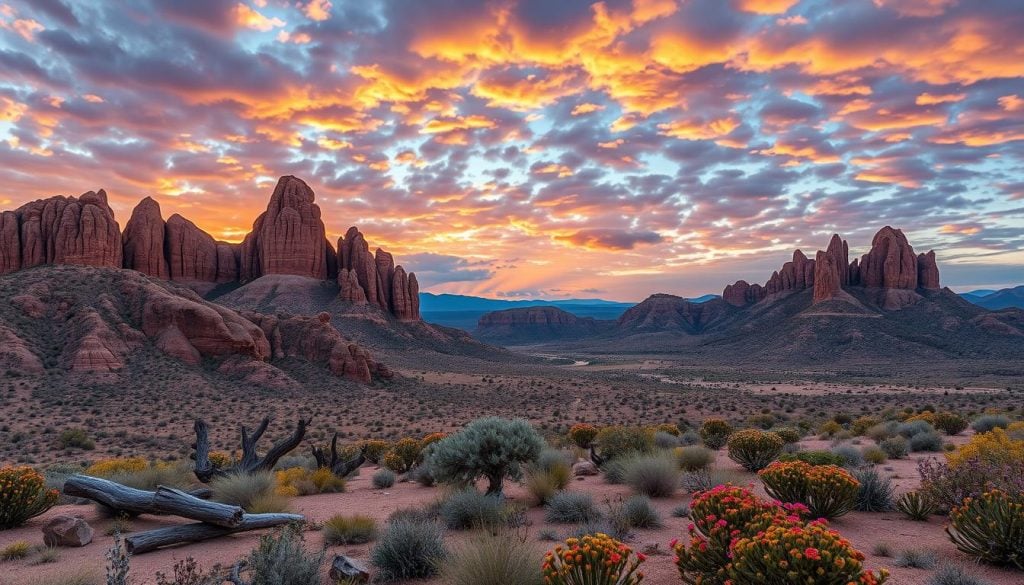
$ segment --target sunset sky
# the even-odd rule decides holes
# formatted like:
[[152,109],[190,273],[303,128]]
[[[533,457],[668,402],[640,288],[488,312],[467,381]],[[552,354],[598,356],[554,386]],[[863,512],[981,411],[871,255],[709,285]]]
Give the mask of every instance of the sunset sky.
[[936,248],[944,283],[958,290],[1024,283],[1024,8],[1020,0],[498,0],[135,0],[0,0],[0,209],[12,209],[35,198],[106,188],[122,228],[137,200],[152,194],[165,214],[181,213],[221,240],[239,241],[265,206],[278,175],[295,174],[313,187],[332,241],[352,224],[418,274],[425,290],[497,297],[595,297],[635,301],[657,291],[699,296],[740,278],[763,283],[797,246],[812,256],[838,231],[860,255],[883,224],[902,227],[918,251]]

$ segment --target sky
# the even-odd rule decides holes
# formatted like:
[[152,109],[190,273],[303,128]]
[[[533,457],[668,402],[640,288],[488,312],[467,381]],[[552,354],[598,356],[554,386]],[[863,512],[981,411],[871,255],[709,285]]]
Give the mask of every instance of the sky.
[[153,195],[167,216],[179,212],[219,239],[239,242],[264,207],[278,176],[295,174],[313,187],[332,241],[353,224],[418,275],[424,290],[507,298],[595,297],[636,302],[657,291],[696,297],[741,278],[762,283],[799,247],[812,258],[835,231],[850,240],[851,256],[865,252],[875,231],[885,225],[903,228],[918,252],[935,248],[945,284],[959,290],[1024,284],[1024,12],[1020,0],[500,0],[109,0],[0,0],[0,210],[38,198],[105,188],[122,228],[139,198]]

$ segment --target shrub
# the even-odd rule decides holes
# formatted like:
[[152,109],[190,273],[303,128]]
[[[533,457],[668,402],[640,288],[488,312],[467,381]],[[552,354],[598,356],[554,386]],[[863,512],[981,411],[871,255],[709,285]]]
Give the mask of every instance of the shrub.
[[996,428],[991,431],[974,435],[968,443],[962,446],[956,451],[947,455],[947,461],[951,467],[955,467],[968,461],[975,460],[998,465],[1004,464],[1024,467],[1024,440],[1014,440],[1002,428]]
[[892,483],[888,478],[880,476],[878,472],[873,469],[861,469],[853,472],[854,477],[860,484],[857,494],[854,509],[858,511],[869,512],[885,512],[893,510],[894,489]]
[[673,423],[661,423],[656,426],[655,429],[656,432],[661,432],[669,434],[674,436],[678,438],[681,434],[679,426]]
[[608,459],[614,459],[637,453],[646,453],[652,450],[654,434],[651,429],[637,427],[609,426],[601,429],[594,440],[600,448],[601,455]]
[[909,444],[907,440],[901,436],[894,436],[883,440],[879,443],[879,447],[884,451],[889,458],[894,459],[901,459],[907,456],[909,452]]
[[406,520],[394,520],[388,524],[370,553],[371,562],[378,570],[378,579],[385,581],[392,581],[433,577],[438,573],[440,563],[447,557],[448,553],[444,545],[441,527],[437,523]]
[[645,529],[661,527],[663,523],[659,515],[652,505],[651,501],[647,496],[641,495],[633,495],[624,501],[618,511],[621,516],[629,527]]
[[571,472],[571,466],[575,459],[570,453],[557,449],[547,448],[542,451],[536,459],[535,466],[539,469],[546,471],[556,470]]
[[419,459],[422,446],[422,441],[410,438],[403,438],[396,442],[384,455],[382,461],[382,465],[386,468],[396,473],[406,473],[413,468]]
[[59,445],[62,449],[75,448],[86,450],[91,450],[95,449],[95,442],[89,437],[84,429],[76,428],[64,430],[59,437]]
[[581,449],[588,449],[598,433],[598,429],[593,425],[585,423],[577,423],[570,428],[568,435],[571,442]]
[[809,450],[807,451],[801,451],[791,454],[786,454],[780,455],[779,460],[784,462],[795,461],[799,461],[807,463],[811,465],[831,465],[842,466],[845,460],[842,456],[829,451],[817,450]]
[[983,415],[971,422],[971,428],[978,433],[986,433],[994,429],[999,428],[1006,429],[1010,423],[1009,418],[1004,415],[993,415]]
[[694,430],[690,429],[682,433],[680,437],[680,444],[684,446],[698,445],[701,444],[701,439],[699,433]]
[[25,541],[15,541],[6,546],[2,549],[0,549],[0,560],[6,561],[24,559],[32,552],[32,545]]
[[833,465],[813,466],[800,461],[774,463],[758,474],[764,483],[766,492],[771,496],[784,502],[805,504],[813,517],[832,519],[848,513],[855,505],[860,483],[845,469]]
[[756,472],[764,468],[781,454],[784,443],[780,437],[773,433],[752,429],[745,429],[732,434],[728,439],[728,457],[738,463],[745,469],[752,472]]
[[906,438],[909,439],[916,435],[924,433],[934,432],[934,429],[931,424],[924,420],[909,420],[898,425],[896,429],[897,434]]
[[571,477],[571,469],[566,466],[556,465],[546,470],[538,467],[527,472],[525,482],[527,489],[534,498],[538,505],[544,505],[553,495],[567,486]]
[[337,476],[328,468],[311,469],[304,467],[291,467],[275,472],[274,478],[277,484],[276,493],[283,496],[304,496],[325,493],[341,493],[345,491],[346,483],[344,479]]
[[189,556],[184,559],[179,560],[174,563],[171,577],[158,570],[155,575],[155,585],[222,585],[226,580],[227,575],[221,565],[216,565],[207,573],[193,557]]
[[551,497],[545,507],[545,520],[550,523],[559,524],[585,523],[601,519],[601,513],[595,506],[590,494],[577,492],[562,491]]
[[643,575],[638,568],[646,558],[639,554],[634,554],[630,547],[604,534],[586,535],[579,539],[573,538],[568,539],[564,547],[559,546],[545,555],[542,570],[545,582],[550,585],[636,585],[642,581]]
[[855,446],[848,444],[841,444],[832,448],[832,453],[840,457],[842,460],[841,466],[848,468],[855,468],[861,466],[863,463],[863,459],[860,450]]
[[428,463],[424,462],[415,467],[409,474],[410,479],[424,487],[433,487],[436,482],[431,468]]
[[862,449],[861,454],[862,458],[867,462],[875,465],[879,465],[884,463],[889,459],[887,454],[880,446],[868,446]]
[[661,431],[657,431],[654,436],[653,443],[655,448],[665,450],[674,448],[679,446],[679,436]]
[[259,545],[248,556],[247,569],[250,575],[249,584],[254,585],[320,585],[320,573],[324,560],[324,551],[313,553],[306,551],[300,529],[293,525],[260,537]]
[[725,446],[733,430],[728,423],[721,419],[712,418],[704,421],[700,428],[699,433],[702,440],[705,446],[713,450],[718,450]]
[[852,422],[850,430],[855,436],[862,436],[881,422],[877,417],[869,416],[861,416]]
[[83,473],[90,476],[106,478],[110,477],[116,474],[138,472],[148,467],[149,463],[145,458],[139,457],[131,458],[114,458],[102,459],[94,463],[85,469]]
[[489,481],[487,492],[491,494],[501,494],[504,480],[506,476],[517,480],[522,478],[521,464],[537,459],[544,447],[543,441],[537,432],[523,419],[510,420],[494,417],[487,417],[470,422],[462,431],[443,439],[432,446],[429,463],[437,480],[447,483],[471,485],[480,477],[486,477]]
[[389,451],[391,444],[387,441],[379,439],[367,439],[355,445],[353,450],[357,451],[361,449],[365,449],[365,456],[367,460],[374,464],[380,464],[385,454]]
[[950,538],[959,550],[980,560],[999,565],[1012,565],[1024,570],[1024,492],[1011,493],[998,490],[991,490],[975,498],[966,498],[962,505],[952,509],[946,531]]
[[452,585],[541,585],[543,581],[541,570],[542,555],[531,545],[517,538],[511,538],[507,536],[486,534],[467,543],[456,550],[445,567],[445,583]]
[[325,522],[323,526],[323,534],[326,543],[337,545],[361,544],[369,542],[375,538],[377,533],[376,521],[372,518],[362,515],[347,516],[341,515],[335,515]]
[[893,561],[894,565],[905,568],[930,569],[934,568],[938,561],[938,556],[933,550],[909,549],[905,549],[898,554]]
[[916,452],[940,452],[943,448],[943,442],[941,436],[937,433],[932,431],[917,434],[911,437],[909,443],[911,451]]
[[686,518],[690,516],[691,510],[688,505],[682,505],[672,508],[671,515],[676,518]]
[[888,573],[883,569],[878,575],[864,570],[863,564],[864,556],[836,532],[820,522],[812,522],[803,526],[788,526],[773,525],[758,534],[739,539],[732,547],[732,561],[728,567],[729,578],[735,583],[811,583],[824,585],[858,583],[865,585],[874,585],[887,581]]
[[395,483],[397,478],[395,472],[385,468],[379,470],[374,473],[371,479],[372,484],[375,489],[384,489],[392,487]]
[[676,448],[674,452],[679,466],[683,471],[694,471],[706,469],[712,465],[715,459],[714,452],[702,446],[696,445]]
[[191,468],[183,462],[154,462],[143,468],[133,471],[124,471],[111,474],[108,478],[113,481],[134,488],[153,492],[160,485],[177,488],[184,488],[192,484]]
[[625,462],[624,477],[625,483],[638,493],[653,497],[667,497],[672,495],[679,486],[680,472],[675,462],[669,457],[657,455],[633,457]]
[[948,510],[961,504],[965,498],[978,496],[990,489],[999,489],[1012,492],[1024,492],[1024,469],[1020,466],[995,463],[978,458],[970,458],[953,467],[933,459],[926,459],[918,462],[918,470],[921,477],[921,492],[942,509]]
[[463,529],[476,528],[484,526],[491,527],[500,525],[504,520],[505,505],[502,498],[497,495],[482,494],[472,489],[466,489],[452,493],[442,501],[439,511],[446,527],[450,529]]
[[968,573],[960,566],[946,563],[940,566],[928,580],[925,585],[994,585],[989,581],[972,575]]
[[934,503],[927,497],[918,491],[911,491],[903,494],[896,500],[895,505],[897,509],[903,513],[910,519],[916,521],[926,521],[937,509]]
[[865,436],[880,443],[882,441],[893,436],[896,436],[896,432],[899,423],[892,421],[888,421],[873,426],[866,431]]
[[779,427],[771,430],[772,432],[779,436],[783,440],[785,444],[796,444],[801,440],[802,434],[797,429],[790,427]]
[[935,414],[934,421],[934,425],[936,429],[940,430],[950,436],[956,435],[964,431],[968,426],[967,420],[958,414],[949,412],[944,412]]
[[243,473],[232,473],[216,477],[210,482],[210,487],[213,492],[213,500],[224,503],[239,506],[248,512],[253,512],[259,503],[266,503],[271,496],[275,495],[275,480],[272,474],[263,472],[251,474]]
[[728,484],[737,484],[747,481],[741,472],[730,470],[701,470],[693,472],[684,472],[680,482],[684,491],[691,493],[707,491],[721,485]]
[[10,529],[21,525],[28,520],[45,512],[57,504],[59,493],[56,489],[46,489],[44,476],[29,467],[0,467],[0,530]]
[[604,479],[608,484],[615,485],[619,485],[625,483],[625,472],[628,461],[624,459],[617,459],[605,462],[601,469]]

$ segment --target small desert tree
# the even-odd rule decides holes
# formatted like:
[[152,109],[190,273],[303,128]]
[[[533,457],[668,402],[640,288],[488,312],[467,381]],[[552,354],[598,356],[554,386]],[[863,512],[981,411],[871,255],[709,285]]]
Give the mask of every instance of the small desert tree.
[[497,417],[487,417],[470,422],[463,430],[436,443],[429,458],[429,464],[437,480],[446,483],[470,485],[482,476],[489,480],[487,494],[501,494],[505,476],[518,480],[522,477],[522,464],[536,460],[545,446],[543,440],[527,421],[520,419],[509,420]]

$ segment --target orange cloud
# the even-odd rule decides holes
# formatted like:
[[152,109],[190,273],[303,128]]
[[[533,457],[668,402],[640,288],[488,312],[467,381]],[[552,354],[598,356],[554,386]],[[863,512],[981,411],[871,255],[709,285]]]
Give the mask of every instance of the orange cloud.
[[737,117],[729,116],[715,119],[705,122],[697,119],[679,120],[658,125],[661,134],[679,139],[692,140],[710,140],[725,136],[741,125]]
[[317,21],[323,21],[329,19],[332,6],[331,0],[310,0],[303,10],[305,15],[312,20]]
[[240,26],[261,32],[265,32],[285,26],[285,22],[278,18],[270,18],[243,3],[237,3],[233,11],[236,24]]
[[748,12],[759,14],[769,15],[782,14],[788,11],[793,5],[797,4],[799,0],[737,0],[738,9]]
[[603,110],[606,106],[592,103],[582,103],[575,106],[571,112],[571,115],[575,116],[579,116]]
[[966,98],[966,94],[961,93],[955,94],[940,94],[936,95],[925,92],[917,96],[914,102],[918,105],[934,105],[944,103],[952,103],[961,101]]
[[492,128],[496,125],[494,121],[482,115],[472,115],[467,117],[439,117],[432,119],[423,126],[420,130],[420,134],[427,134],[446,133],[458,130]]

